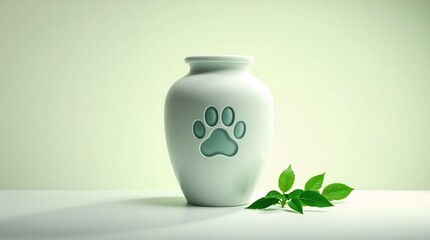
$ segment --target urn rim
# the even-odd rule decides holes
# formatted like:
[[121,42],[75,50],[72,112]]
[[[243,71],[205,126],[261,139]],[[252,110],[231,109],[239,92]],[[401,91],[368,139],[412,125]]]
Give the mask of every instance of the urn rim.
[[252,56],[238,55],[207,55],[203,56],[189,56],[185,58],[185,63],[189,64],[205,62],[216,62],[235,63],[240,63],[251,64],[254,62],[254,58]]

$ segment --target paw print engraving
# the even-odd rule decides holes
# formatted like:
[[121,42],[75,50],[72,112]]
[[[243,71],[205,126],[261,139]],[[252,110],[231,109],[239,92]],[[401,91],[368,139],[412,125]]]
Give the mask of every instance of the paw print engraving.
[[[228,157],[234,156],[238,151],[238,145],[236,141],[244,137],[246,130],[246,126],[244,122],[240,121],[235,124],[235,114],[232,107],[225,107],[221,114],[221,121],[223,126],[214,128],[219,121],[219,115],[217,109],[211,106],[206,109],[204,116],[204,123],[200,120],[196,120],[193,125],[193,132],[195,137],[199,139],[205,139],[200,146],[200,152],[207,157],[211,157],[219,154]],[[227,131],[234,123],[233,133],[232,131],[233,139]],[[207,131],[211,133],[206,134]]]

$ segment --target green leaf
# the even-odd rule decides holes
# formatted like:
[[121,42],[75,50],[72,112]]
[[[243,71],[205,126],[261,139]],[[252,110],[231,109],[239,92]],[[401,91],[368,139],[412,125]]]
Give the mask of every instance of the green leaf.
[[269,207],[274,204],[275,204],[280,200],[272,198],[266,198],[264,197],[259,199],[246,208],[247,209],[264,209]]
[[305,186],[305,190],[319,191],[319,190],[322,186],[324,178],[325,173],[322,174],[318,175],[317,175],[311,178],[306,182]]
[[298,198],[303,191],[302,189],[296,189],[294,190],[288,194],[291,199],[294,198]]
[[288,202],[288,206],[292,209],[299,213],[303,214],[303,210],[302,205],[299,199],[297,198],[292,198],[290,202]]
[[271,190],[273,191],[268,192],[266,196],[264,197],[267,198],[278,199],[282,199],[284,198],[283,194],[282,194],[275,190]]
[[295,177],[295,175],[292,169],[291,168],[291,164],[287,169],[282,172],[279,178],[278,183],[279,188],[282,192],[286,192],[290,190],[294,183]]
[[341,183],[332,183],[334,184],[330,184],[323,189],[322,195],[329,200],[341,200],[345,198],[352,192],[353,188]]
[[299,199],[303,204],[304,205],[314,207],[330,207],[334,205],[328,201],[324,196],[317,192],[308,190],[309,191],[304,191],[300,194]]

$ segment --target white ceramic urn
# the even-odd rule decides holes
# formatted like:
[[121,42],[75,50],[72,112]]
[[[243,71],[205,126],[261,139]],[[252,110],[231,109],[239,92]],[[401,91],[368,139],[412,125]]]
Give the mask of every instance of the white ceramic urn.
[[188,74],[174,83],[168,92],[165,103],[165,133],[170,159],[177,179],[188,203],[195,205],[208,206],[234,206],[246,204],[249,202],[270,148],[273,133],[274,107],[271,93],[264,83],[250,74],[249,67],[255,59],[245,56],[194,56],[184,59],[191,66]]

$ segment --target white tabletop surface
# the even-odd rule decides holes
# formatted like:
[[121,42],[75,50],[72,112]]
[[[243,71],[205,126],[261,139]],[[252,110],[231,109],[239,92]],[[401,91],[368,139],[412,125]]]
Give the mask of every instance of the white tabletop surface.
[[[202,240],[211,239],[269,239],[430,239],[430,191],[355,191],[344,201],[337,203],[335,207],[320,209],[306,207],[304,216],[284,209],[256,210],[248,210],[243,207],[212,208],[187,205],[180,192],[138,192],[72,191],[0,191],[0,239],[109,239],[198,239]],[[254,200],[264,194],[256,193]]]

